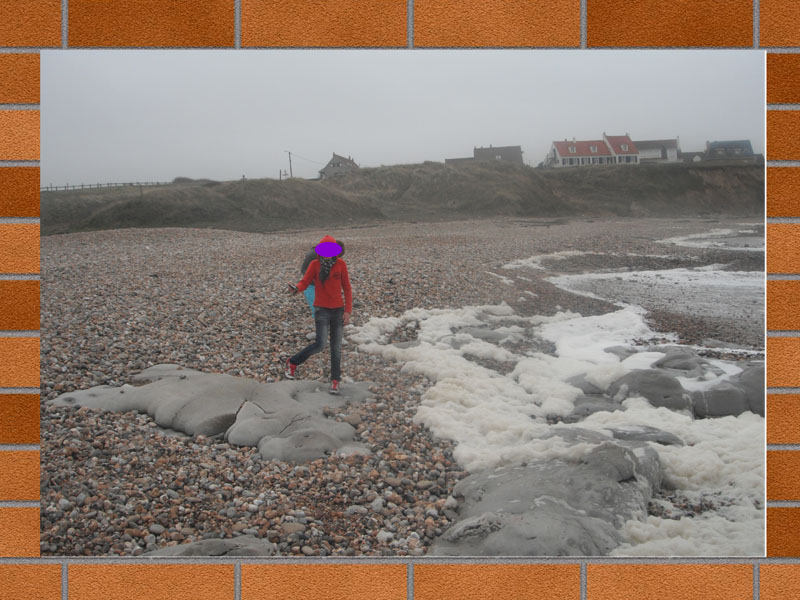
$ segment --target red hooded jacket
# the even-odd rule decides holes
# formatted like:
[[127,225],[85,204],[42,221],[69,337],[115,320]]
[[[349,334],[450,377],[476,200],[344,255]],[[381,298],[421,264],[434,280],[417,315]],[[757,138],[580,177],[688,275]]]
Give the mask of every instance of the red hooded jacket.
[[[344,312],[352,314],[352,292],[346,262],[340,257],[333,266],[325,282],[320,281],[320,263],[319,259],[312,260],[305,274],[297,285],[298,291],[304,291],[312,282],[315,287],[315,294],[314,307],[337,308],[344,306]],[[319,243],[337,241],[330,236],[326,236]],[[342,299],[342,292],[344,292],[344,303]]]

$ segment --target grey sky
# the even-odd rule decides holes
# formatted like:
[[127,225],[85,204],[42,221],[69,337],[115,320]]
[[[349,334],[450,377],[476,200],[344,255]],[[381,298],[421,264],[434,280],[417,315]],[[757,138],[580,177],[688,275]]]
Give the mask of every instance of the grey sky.
[[751,50],[667,51],[418,50],[378,51],[343,50],[195,51],[159,50],[113,51],[41,51],[41,184],[172,180],[179,176],[223,180],[277,176],[289,167],[287,151],[291,151],[294,176],[313,178],[334,153],[350,156],[363,167],[471,156],[474,146],[522,145],[526,163],[537,166],[555,139],[592,139],[629,133],[634,140],[679,138],[682,151],[703,150],[707,140],[750,139],[755,152],[764,152],[764,52]]

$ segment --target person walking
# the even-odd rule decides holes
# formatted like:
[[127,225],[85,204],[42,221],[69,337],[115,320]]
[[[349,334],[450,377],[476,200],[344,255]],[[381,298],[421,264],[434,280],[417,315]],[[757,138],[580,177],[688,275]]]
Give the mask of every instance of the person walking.
[[[303,292],[312,313],[312,320],[315,315],[314,299],[315,301],[315,286],[312,281]],[[312,247],[305,256],[301,268],[301,276],[305,274],[311,262],[318,258],[315,247]],[[338,257],[339,259],[344,253],[344,246],[343,242],[336,240],[336,241],[342,249]]]
[[311,356],[323,350],[326,345],[326,337],[330,337],[331,363],[331,382],[329,393],[340,394],[339,384],[341,377],[341,345],[344,325],[349,324],[352,311],[352,292],[346,263],[341,257],[344,248],[333,237],[325,235],[315,247],[315,251],[318,257],[310,262],[303,278],[296,284],[288,284],[289,291],[293,293],[303,292],[313,283],[315,287],[314,314],[316,333],[315,341],[286,361],[285,374],[287,378],[294,379],[297,367],[301,365]]

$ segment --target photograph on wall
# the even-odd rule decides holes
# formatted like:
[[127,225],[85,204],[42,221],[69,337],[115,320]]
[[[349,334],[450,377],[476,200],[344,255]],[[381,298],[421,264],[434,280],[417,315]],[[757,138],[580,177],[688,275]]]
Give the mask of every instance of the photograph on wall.
[[765,551],[764,53],[753,51],[359,51],[41,51],[41,556],[253,556],[296,557],[547,556],[763,556]]

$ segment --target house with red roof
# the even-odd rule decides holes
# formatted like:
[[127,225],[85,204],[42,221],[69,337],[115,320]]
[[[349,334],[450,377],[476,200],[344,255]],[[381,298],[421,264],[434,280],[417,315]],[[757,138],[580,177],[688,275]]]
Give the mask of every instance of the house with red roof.
[[601,140],[578,141],[574,138],[570,141],[554,141],[543,164],[546,167],[569,167],[616,164],[639,164],[639,153],[636,146],[627,133],[623,136],[609,136],[604,133]]

